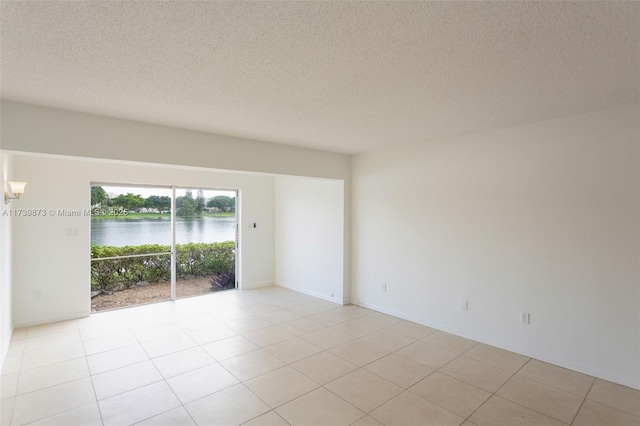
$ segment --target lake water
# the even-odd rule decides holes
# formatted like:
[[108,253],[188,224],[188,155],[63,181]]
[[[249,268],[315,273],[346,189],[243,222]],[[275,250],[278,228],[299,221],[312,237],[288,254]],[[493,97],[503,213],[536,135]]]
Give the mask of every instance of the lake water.
[[[112,246],[128,246],[147,244],[158,244],[167,245],[171,244],[170,218],[146,219],[104,219],[91,221],[91,240],[92,244]],[[178,245],[190,242],[212,242],[231,241],[235,240],[236,217],[207,217],[185,218],[177,217],[176,222],[176,241]]]

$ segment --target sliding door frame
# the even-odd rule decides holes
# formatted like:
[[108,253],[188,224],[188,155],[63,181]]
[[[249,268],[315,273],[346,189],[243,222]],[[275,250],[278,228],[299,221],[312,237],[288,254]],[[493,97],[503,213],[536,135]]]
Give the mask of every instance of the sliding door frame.
[[[118,258],[138,257],[142,256],[162,254],[171,256],[171,263],[170,300],[174,301],[177,300],[177,266],[176,233],[176,219],[177,215],[176,194],[176,190],[181,189],[187,190],[220,191],[235,192],[235,212],[236,226],[234,235],[235,255],[234,265],[235,271],[235,290],[240,288],[240,244],[241,239],[240,212],[240,190],[236,189],[186,186],[167,185],[108,183],[104,182],[91,182],[89,187],[98,186],[107,186],[130,188],[149,188],[170,190],[171,204],[170,231],[171,237],[170,252],[157,253],[153,253],[142,255],[118,256]],[[105,260],[108,258],[96,258],[89,261],[100,260]]]
[[[241,236],[240,232],[241,228],[240,223],[240,217],[241,217],[239,209],[240,203],[240,189],[203,187],[191,186],[172,186],[173,191],[172,200],[172,226],[174,226],[175,217],[177,210],[177,206],[174,206],[175,200],[175,190],[192,190],[197,191],[201,190],[206,191],[235,192],[235,211],[236,227],[234,240],[235,248],[234,254],[235,258],[234,264],[235,272],[235,288],[236,290],[240,289],[239,265],[240,261],[239,249],[241,242]],[[172,300],[176,300],[174,296],[175,288],[174,290],[175,282],[172,277],[171,289],[172,287]],[[175,252],[175,234],[172,238],[172,252]],[[171,265],[175,265],[174,261]]]

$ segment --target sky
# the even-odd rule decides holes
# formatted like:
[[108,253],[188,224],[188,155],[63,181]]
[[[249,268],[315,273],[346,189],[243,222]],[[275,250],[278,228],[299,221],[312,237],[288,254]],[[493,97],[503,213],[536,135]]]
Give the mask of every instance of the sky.
[[[171,196],[171,188],[165,188],[144,187],[128,186],[104,186],[101,187],[109,194],[115,194],[115,196],[122,194],[132,193],[147,198],[152,195],[165,196]],[[235,197],[236,195],[235,191],[213,190],[203,190],[205,199],[208,199],[216,196],[223,195],[231,197]],[[188,189],[180,189],[176,188],[176,196],[184,196],[187,190]],[[193,198],[196,198],[198,189],[192,189]]]

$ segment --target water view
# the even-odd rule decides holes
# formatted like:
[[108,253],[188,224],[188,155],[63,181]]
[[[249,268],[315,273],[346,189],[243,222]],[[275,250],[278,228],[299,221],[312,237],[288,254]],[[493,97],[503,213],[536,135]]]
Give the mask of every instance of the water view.
[[[104,186],[92,185],[91,190],[91,205],[96,210],[91,219],[91,266],[92,312],[130,306],[136,304],[169,300],[174,296],[180,298],[236,288],[236,191],[175,188],[175,201],[169,188]],[[175,226],[176,250],[173,258],[157,252],[167,252],[152,245],[170,246],[172,241],[170,210],[175,207],[176,222]],[[171,280],[175,270],[175,282]]]
[[[120,247],[125,246],[132,246],[144,244],[154,244],[171,245],[171,230],[169,214],[167,217],[156,218],[106,219],[92,220],[91,227],[91,244]],[[235,240],[236,222],[236,217],[176,217],[176,241],[178,245],[190,242],[204,242],[209,243]]]

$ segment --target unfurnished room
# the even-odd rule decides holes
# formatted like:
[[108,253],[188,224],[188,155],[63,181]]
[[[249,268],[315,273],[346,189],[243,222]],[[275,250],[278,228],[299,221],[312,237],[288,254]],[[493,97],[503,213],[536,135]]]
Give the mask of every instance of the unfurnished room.
[[0,172],[4,203],[0,213],[0,425],[123,426],[263,425],[374,426],[640,425],[640,1],[592,1],[389,1],[0,1]]

